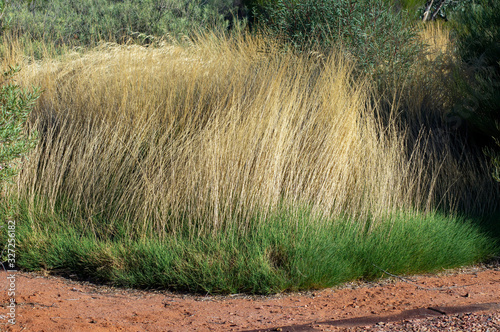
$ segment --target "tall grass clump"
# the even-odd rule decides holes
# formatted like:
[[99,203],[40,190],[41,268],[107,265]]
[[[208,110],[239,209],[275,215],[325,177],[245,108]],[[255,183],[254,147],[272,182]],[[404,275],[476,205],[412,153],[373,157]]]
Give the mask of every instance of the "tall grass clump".
[[[370,90],[366,83],[353,84],[350,65],[334,56],[323,65],[292,54],[281,54],[270,45],[253,38],[232,42],[211,36],[186,49],[175,46],[151,49],[134,46],[124,47],[108,45],[82,56],[34,67],[24,79],[44,86],[45,91],[35,112],[43,140],[30,160],[32,164],[20,178],[21,188],[29,189],[28,196],[48,198],[51,205],[68,204],[74,211],[99,220],[116,220],[143,233],[149,231],[161,234],[186,228],[191,232],[215,231],[221,227],[232,226],[242,228],[256,214],[272,210],[281,205],[307,205],[330,215],[379,213],[389,206],[408,207],[416,196],[406,192],[411,171],[398,156],[405,148],[394,132],[378,133],[375,111],[367,101]],[[264,47],[271,48],[267,54],[258,51]],[[113,232],[113,222],[105,226]]]
[[[16,78],[24,84],[45,87],[30,120],[40,134],[41,142],[31,154],[8,195],[23,222],[19,229],[22,267],[76,270],[82,276],[127,285],[164,287],[194,291],[226,292],[243,291],[264,293],[290,289],[323,287],[354,278],[371,278],[382,275],[378,267],[398,273],[417,272],[475,262],[493,253],[488,238],[467,220],[452,217],[461,212],[488,211],[497,207],[499,189],[486,180],[481,163],[475,163],[441,142],[428,131],[418,129],[415,140],[408,139],[413,129],[402,126],[396,106],[386,122],[379,114],[381,110],[371,82],[356,73],[354,64],[337,52],[324,57],[309,53],[285,52],[276,41],[247,35],[204,34],[186,47],[170,42],[157,47],[105,44],[85,53],[70,53],[61,58],[33,62]],[[451,258],[444,263],[438,256]]]

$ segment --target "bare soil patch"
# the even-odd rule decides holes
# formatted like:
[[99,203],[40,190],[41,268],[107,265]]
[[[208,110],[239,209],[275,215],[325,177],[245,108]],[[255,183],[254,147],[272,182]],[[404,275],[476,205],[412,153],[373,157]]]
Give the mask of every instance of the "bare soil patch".
[[146,291],[115,288],[67,279],[63,277],[21,272],[16,274],[16,325],[8,325],[7,306],[9,302],[7,272],[0,272],[0,331],[244,331],[261,330],[290,331],[332,331],[347,330],[396,331],[401,330],[432,331],[433,325],[437,331],[445,326],[454,327],[458,330],[495,331],[500,330],[500,266],[481,266],[444,272],[439,274],[387,279],[379,282],[346,284],[339,287],[312,292],[259,296],[236,295],[228,296],[198,296],[179,294],[163,291]]

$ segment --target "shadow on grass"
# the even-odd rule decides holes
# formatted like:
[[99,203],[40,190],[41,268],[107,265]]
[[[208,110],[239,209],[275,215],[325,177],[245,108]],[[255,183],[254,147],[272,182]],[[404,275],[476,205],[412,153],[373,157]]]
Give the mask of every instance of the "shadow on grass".
[[474,216],[470,217],[473,223],[479,228],[482,233],[486,235],[494,241],[495,251],[495,257],[491,259],[496,261],[500,261],[500,211],[491,214],[487,216]]

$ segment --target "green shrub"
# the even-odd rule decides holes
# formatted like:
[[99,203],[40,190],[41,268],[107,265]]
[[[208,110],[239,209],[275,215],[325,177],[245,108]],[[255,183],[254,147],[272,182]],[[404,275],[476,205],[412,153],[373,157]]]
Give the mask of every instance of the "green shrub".
[[492,160],[493,174],[496,180],[500,181],[500,67],[500,3],[495,0],[480,0],[470,3],[467,9],[459,12],[456,18],[455,31],[457,42],[457,52],[459,57],[465,65],[466,79],[462,80],[458,90],[463,97],[455,106],[458,113],[465,119],[473,139],[482,147],[486,146],[485,150]]
[[3,77],[0,78],[1,82],[0,95],[0,184],[16,175],[17,171],[15,160],[27,153],[34,145],[36,141],[36,133],[27,133],[25,126],[26,122],[35,101],[39,95],[39,90],[35,89],[32,91],[24,90],[14,83],[11,82],[12,76],[20,69],[11,67],[3,73]]
[[458,52],[461,58],[478,69],[485,69],[492,70],[496,75],[500,74],[500,2],[493,0],[480,0],[471,4],[467,10],[462,11],[457,17],[458,24],[456,26]]
[[263,8],[258,15],[259,22],[269,31],[285,43],[301,51],[315,49],[327,53],[334,48],[341,46],[345,51],[347,56],[356,60],[359,68],[364,72],[372,74],[397,73],[406,72],[413,62],[419,50],[419,44],[416,38],[416,30],[405,10],[398,11],[384,0],[364,0],[360,1],[338,0],[319,1],[315,0],[302,0],[290,1],[276,0],[262,4]]
[[126,0],[77,0],[32,1],[28,2],[19,0],[13,1],[6,14],[11,23],[12,30],[33,40],[43,41],[63,45],[91,45],[96,42],[102,40],[123,42],[132,37],[140,41],[145,38],[147,43],[154,37],[163,36],[180,37],[204,29],[217,27],[221,29],[227,29],[234,8],[233,0],[144,0],[140,1]]
[[[457,90],[464,97],[456,103],[456,110],[466,122],[471,136],[475,143],[479,143],[481,147],[488,146],[489,154],[498,159],[499,154],[493,151],[494,142],[500,140],[500,11],[500,2],[493,0],[479,0],[471,3],[467,9],[460,12],[456,18],[455,31],[457,42],[457,52],[464,65],[465,78],[461,80]],[[497,160],[496,165],[500,165]]]

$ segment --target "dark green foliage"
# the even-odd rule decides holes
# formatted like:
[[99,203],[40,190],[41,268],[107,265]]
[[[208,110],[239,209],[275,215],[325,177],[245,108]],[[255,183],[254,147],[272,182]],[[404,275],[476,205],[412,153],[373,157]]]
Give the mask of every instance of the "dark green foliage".
[[28,117],[31,111],[35,101],[39,95],[39,90],[35,89],[31,91],[21,89],[18,85],[12,82],[12,76],[20,69],[16,67],[5,71],[0,79],[0,177],[0,183],[10,179],[17,173],[16,165],[14,161],[28,152],[34,145],[36,141],[36,133],[27,133],[25,126]]
[[262,15],[267,7],[271,6],[276,4],[278,0],[242,0],[242,4],[246,10],[251,23],[254,23],[255,19],[260,15]]
[[348,57],[356,60],[358,67],[364,72],[371,74],[395,74],[405,72],[409,69],[415,58],[420,46],[416,39],[416,32],[405,10],[398,11],[381,0],[364,0],[360,1],[344,0],[328,0],[324,1],[310,0],[303,0],[289,1],[278,0],[263,5],[263,9],[258,15],[259,22],[263,27],[282,40],[286,45],[290,45],[301,51],[315,49],[327,53],[335,48],[342,47]]
[[457,15],[455,27],[458,54],[464,64],[466,74],[464,79],[458,83],[458,87],[463,99],[458,102],[456,106],[457,111],[465,119],[473,139],[482,146],[489,146],[490,154],[499,156],[491,148],[495,140],[500,139],[500,16],[500,2],[495,0],[480,0],[475,1]]
[[500,75],[500,2],[493,0],[479,0],[474,3],[466,10],[460,13],[457,17],[458,23],[455,27],[457,35],[457,44],[460,57],[467,63],[482,71],[486,70],[493,74]]
[[[490,156],[492,161],[493,171],[493,178],[498,182],[500,182],[500,154],[495,151],[496,150],[490,149],[492,150],[486,150],[486,154]],[[498,141],[497,140],[497,144],[500,148],[500,142]]]

